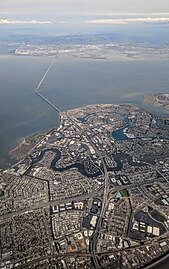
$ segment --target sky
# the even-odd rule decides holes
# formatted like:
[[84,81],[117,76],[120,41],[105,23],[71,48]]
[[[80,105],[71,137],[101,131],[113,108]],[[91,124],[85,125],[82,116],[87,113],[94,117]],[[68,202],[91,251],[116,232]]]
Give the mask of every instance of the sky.
[[62,29],[66,29],[66,23],[70,28],[75,26],[75,23],[79,28],[90,27],[94,25],[118,25],[152,23],[169,24],[169,0],[0,0],[0,25],[21,24],[35,24],[62,25]]
[[0,0],[0,15],[8,15],[12,14],[25,16],[31,16],[33,15],[38,17],[45,16],[50,18],[50,16],[59,15],[65,16],[72,15],[76,16],[83,15],[88,15],[103,14],[107,13],[124,12],[135,12],[133,13],[144,12],[150,13],[153,12],[157,13],[169,12],[169,0]]

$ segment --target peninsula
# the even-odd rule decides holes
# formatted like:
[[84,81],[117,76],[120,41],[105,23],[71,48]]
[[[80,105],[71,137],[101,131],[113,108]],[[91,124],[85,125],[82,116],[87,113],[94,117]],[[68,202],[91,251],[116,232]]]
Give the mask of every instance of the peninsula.
[[33,143],[34,145],[22,160],[12,167],[0,173],[0,200],[1,204],[0,213],[1,248],[0,253],[1,268],[55,268],[59,269],[70,268],[86,269],[107,268],[141,268],[168,252],[169,238],[169,140],[168,129],[157,126],[155,118],[148,112],[136,106],[130,105],[97,104],[78,108],[60,113],[61,120],[59,128],[55,128],[41,136],[34,136],[30,139],[26,139],[28,143]]

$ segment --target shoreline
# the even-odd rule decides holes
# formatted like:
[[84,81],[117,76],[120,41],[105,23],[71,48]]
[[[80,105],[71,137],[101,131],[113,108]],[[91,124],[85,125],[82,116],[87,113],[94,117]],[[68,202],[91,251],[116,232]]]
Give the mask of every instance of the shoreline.
[[[59,128],[61,121],[61,117],[62,113],[66,113],[72,110],[77,110],[75,109],[83,108],[88,106],[103,105],[114,105],[116,106],[127,105],[135,107],[139,107],[138,108],[148,112],[153,117],[157,116],[158,115],[162,117],[166,117],[166,115],[164,114],[160,114],[160,112],[156,111],[156,112],[151,109],[151,107],[149,108],[144,106],[144,99],[142,103],[143,104],[139,104],[130,102],[124,102],[116,104],[117,103],[101,103],[85,104],[81,106],[73,107],[69,109],[67,109],[63,111],[56,111],[59,115],[59,121],[58,126],[53,127],[48,130],[44,132],[31,133],[25,137],[20,138],[21,141],[15,148],[11,149],[8,153],[11,159],[12,158],[13,159],[13,163],[12,166],[14,166],[23,160],[28,153],[40,142],[38,141],[33,142],[35,143],[27,143],[26,139],[28,139],[33,136],[37,136],[35,135],[42,137],[41,141],[43,139],[45,135],[49,134],[50,132],[56,128]],[[15,151],[19,151],[22,147],[22,146],[29,147],[29,149],[24,151],[26,153],[20,156],[15,155]],[[52,108],[56,110],[54,107]]]
[[[153,269],[157,264],[157,266],[161,264],[166,261],[169,257],[169,250],[167,250],[166,254],[164,254],[160,257],[159,258],[155,258],[154,261],[152,259],[152,263],[150,260],[150,264],[139,268],[142,269]],[[53,130],[57,128],[59,128],[61,121],[61,116],[60,119],[59,125],[53,128],[52,128],[46,132],[42,133],[38,133],[38,134],[35,133],[31,135],[26,136],[21,143],[21,144],[14,149],[9,152],[11,152],[18,149],[23,145],[32,145],[28,143],[27,143],[26,139],[37,135],[38,136],[42,136],[42,138],[37,143],[36,141],[33,143],[37,145],[44,137],[44,136],[48,134]],[[119,104],[98,104],[101,107],[103,105],[122,106],[120,105],[132,106],[134,109],[134,107],[138,107],[139,109],[146,110],[146,109],[140,106],[134,104],[128,103],[123,103]],[[62,113],[68,112],[72,110],[76,110],[78,108],[75,108],[61,112],[60,115],[60,117]],[[88,105],[80,106],[79,108],[87,107],[88,106],[92,106],[96,105],[96,104]],[[21,160],[22,159],[18,159],[19,163]],[[33,148],[33,147],[29,150],[31,151]],[[149,113],[152,115],[150,112]]]
[[[57,111],[57,112],[60,116],[59,122],[58,126],[54,127],[50,129],[45,132],[36,133],[32,133],[29,135],[28,135],[25,137],[20,138],[21,142],[14,148],[12,149],[8,152],[10,156],[16,160],[18,164],[18,160],[20,162],[31,149],[23,156],[19,158],[15,156],[16,155],[12,153],[18,150],[23,146],[26,146],[33,148],[35,145],[34,146],[32,142],[32,147],[31,147],[31,143],[27,143],[26,141],[27,137],[28,139],[33,136],[43,136],[43,137],[47,134],[51,132],[53,129],[58,128],[59,128],[61,121],[61,117],[62,113],[66,113],[70,111],[86,107],[90,106],[101,105],[116,105],[114,106],[128,105],[134,107],[138,107],[138,108],[146,111],[151,114],[152,117],[155,116],[155,111],[154,113],[151,111],[140,105],[133,103],[128,102],[130,103],[123,102],[125,103],[118,103],[120,104],[112,103],[98,103],[88,104],[71,108],[72,109],[67,109],[64,111]],[[33,143],[36,144],[40,142],[38,142]],[[53,109],[55,109],[54,107]]]
[[24,144],[26,144],[26,137],[29,137],[28,136],[24,137],[17,140],[21,140],[16,147],[10,150],[9,153],[12,157],[13,155],[13,153],[12,152],[18,149],[19,149],[20,146]]
[[[27,136],[20,139],[18,139],[22,141],[17,145],[17,146],[9,151],[9,155],[17,162],[21,160],[28,154],[30,150],[32,150],[35,145],[40,142],[37,140],[41,139],[40,140],[44,138],[44,137],[48,131],[47,132],[41,133],[33,133]],[[27,142],[27,139],[32,139],[30,138],[34,139],[35,138],[36,140],[32,142]],[[18,152],[23,150],[23,151],[25,150],[25,152],[21,153]],[[25,146],[25,149],[24,148]]]

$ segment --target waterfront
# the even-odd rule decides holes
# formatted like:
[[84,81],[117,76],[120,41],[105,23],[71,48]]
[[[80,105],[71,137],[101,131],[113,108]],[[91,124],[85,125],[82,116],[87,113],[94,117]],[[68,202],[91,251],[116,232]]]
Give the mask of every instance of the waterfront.
[[[167,59],[157,60],[133,60],[133,59],[114,61],[87,59],[61,58],[57,58],[50,72],[41,86],[40,90],[45,96],[51,100],[62,110],[66,110],[71,108],[94,103],[123,103],[128,102],[142,105],[144,94],[159,92],[169,92],[168,86],[169,82],[167,71],[169,67],[169,63]],[[0,158],[0,167],[5,167],[9,160],[9,150],[19,144],[23,137],[33,133],[43,132],[59,124],[59,118],[55,111],[36,96],[34,91],[51,62],[51,57],[32,57],[0,56],[0,75],[1,84],[0,93],[0,143],[1,147]]]
[[[80,85],[80,79],[78,79],[79,84],[77,84],[77,78],[80,78],[77,74],[79,70],[79,63],[81,67],[84,61],[80,60],[68,59],[68,64],[70,64],[70,61],[74,61],[75,66],[76,66],[74,70],[71,70],[72,72],[65,70],[65,66],[60,64],[66,63],[62,59],[58,59],[52,71],[49,75],[41,89],[44,95],[48,98],[53,100],[55,97],[54,103],[58,106],[63,110],[68,108],[68,106],[72,107],[81,105],[81,102],[85,102],[85,104],[90,103],[100,103],[104,102],[106,103],[110,102],[110,94],[112,94],[111,98],[114,100],[113,103],[119,103],[124,102],[124,98],[127,102],[136,103],[136,102],[133,90],[133,96],[129,91],[125,92],[125,90],[122,86],[118,88],[120,90],[113,91],[113,87],[117,87],[118,81],[115,80],[116,73],[114,74],[112,69],[117,62],[111,62],[111,69],[109,69],[109,74],[110,78],[103,82],[106,84],[111,78],[112,89],[108,87],[109,91],[106,96],[103,90],[103,85],[99,86],[99,82],[96,83],[96,76],[95,72],[99,72],[102,70],[96,68],[96,62],[99,61],[94,61],[91,63],[93,70],[90,74],[89,79],[87,84],[85,84],[86,78],[85,72],[88,72],[88,69],[86,65],[86,71],[82,68],[83,70],[81,80],[82,89],[77,90],[77,85],[81,86]],[[47,120],[50,118],[52,124],[58,124],[58,119],[53,110],[49,110],[51,114],[45,114],[45,112],[47,109],[51,109],[44,103],[43,105],[39,100],[35,98],[34,94],[34,89],[33,84],[36,84],[33,79],[33,76],[31,76],[32,80],[31,81],[29,76],[28,78],[28,74],[29,73],[25,72],[25,76],[28,80],[28,84],[26,84],[26,88],[29,85],[28,89],[32,88],[29,94],[27,89],[24,93],[25,87],[19,89],[19,86],[17,89],[18,99],[13,99],[11,104],[13,104],[15,109],[12,109],[13,116],[12,120],[16,120],[19,121],[19,119],[23,120],[22,124],[16,126],[22,129],[21,131],[30,132],[30,128],[28,131],[27,121],[26,124],[23,119],[18,117],[23,115],[25,112],[29,112],[22,117],[24,118],[27,114],[30,117],[28,123],[30,122],[31,128],[35,128],[35,132],[40,132],[46,129],[50,128],[46,126],[51,122]],[[73,83],[75,83],[73,89],[73,84],[67,85],[67,89],[61,82],[57,77],[59,72],[60,74],[65,74],[66,77],[72,75],[72,80],[74,77]],[[98,92],[94,92],[96,97],[96,102],[90,91],[89,93],[88,87],[91,87],[92,83],[90,84],[93,80],[93,88],[98,89]],[[138,95],[137,99],[137,103],[141,105],[144,93]],[[34,123],[34,116],[31,117],[33,111],[36,112],[36,108],[39,115],[35,113],[35,118],[40,126]],[[104,67],[110,62],[100,61],[101,66],[100,68],[104,70]],[[58,91],[61,97],[65,95],[65,104],[60,102],[59,101],[59,96]],[[50,62],[48,58],[42,58],[41,61],[44,61],[46,67]],[[28,58],[19,58],[23,65],[25,60],[26,62]],[[12,90],[9,95],[9,102],[13,94],[14,97],[15,94]],[[75,97],[74,90],[79,97],[75,100],[71,96]],[[128,62],[129,65],[131,69],[130,72],[133,73],[133,64],[130,66],[130,62]],[[37,72],[39,72],[43,74],[44,70],[39,68]],[[27,70],[32,67],[31,63],[30,65],[26,66]],[[57,74],[56,70],[58,66],[61,67]],[[9,129],[4,129],[5,131],[10,129],[11,125],[9,123]],[[12,108],[7,106],[2,102],[4,105],[4,110],[5,107]],[[36,103],[30,103],[35,99]],[[42,110],[44,114],[41,113],[40,114],[40,109]],[[24,123],[26,125],[27,131],[24,127]],[[67,104],[69,100],[69,96],[71,97],[69,103]],[[13,135],[13,132],[11,128],[11,135]],[[132,79],[131,81],[131,89],[132,87]],[[39,108],[40,105],[45,106]],[[17,112],[16,107],[20,111]],[[44,119],[45,115],[46,115],[47,119]],[[21,138],[16,136],[18,140]],[[30,88],[29,83],[32,83]],[[168,80],[166,78],[163,82]],[[125,79],[123,82],[125,86]],[[2,113],[2,117],[3,115],[5,110]],[[39,77],[42,74],[38,74]],[[13,82],[15,81],[16,77],[15,77]],[[71,93],[67,92],[70,90]],[[35,58],[33,60],[37,61]],[[115,76],[110,76],[113,74]],[[102,91],[100,90],[102,86]],[[107,86],[105,85],[106,90]],[[121,159],[121,156],[118,157]],[[19,71],[21,72],[21,68]],[[102,94],[98,95],[102,92]],[[20,109],[22,108],[22,112]],[[164,268],[162,264],[162,268]],[[39,60],[39,58],[36,59]],[[23,75],[22,78],[23,81]],[[21,97],[21,99],[18,98]],[[25,85],[25,80],[24,83]],[[57,85],[56,83],[57,80]],[[121,91],[121,96],[120,94]],[[27,95],[27,100],[26,98]],[[57,100],[56,98],[57,95]]]
[[7,56],[0,56],[0,79],[1,83],[0,92],[0,144],[1,148],[0,155],[0,168],[5,167],[9,160],[9,156],[8,152],[22,141],[24,137],[33,133],[44,132],[57,125],[59,121],[56,113],[34,93],[35,88],[51,61],[50,58],[34,58]]

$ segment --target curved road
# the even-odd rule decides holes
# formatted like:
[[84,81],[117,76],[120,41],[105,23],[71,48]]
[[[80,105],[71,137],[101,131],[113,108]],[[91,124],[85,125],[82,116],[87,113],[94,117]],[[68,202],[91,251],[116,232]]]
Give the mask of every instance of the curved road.
[[[103,196],[101,213],[100,213],[92,239],[90,243],[90,247],[91,253],[83,253],[84,256],[91,256],[95,268],[98,269],[99,265],[97,257],[96,246],[98,236],[100,228],[101,228],[102,220],[105,212],[108,195],[109,187],[109,178],[106,166],[104,160],[102,156],[98,150],[88,136],[76,123],[67,113],[67,115],[71,122],[77,126],[86,136],[96,151],[102,162],[103,166],[105,182],[104,187],[104,192]],[[55,56],[47,70],[38,85],[35,90],[35,93],[43,100],[47,103],[60,114],[61,112],[58,107],[57,107],[50,101],[45,97],[38,91],[40,87],[44,81],[47,75],[51,69],[55,61],[56,57],[57,56]],[[40,205],[40,204],[32,208],[35,209],[41,207],[46,207],[52,205],[57,205],[55,204],[62,202],[60,201],[56,201],[54,202],[50,202],[44,203]],[[94,194],[93,193],[91,194],[75,197],[72,199],[65,199],[64,202],[66,202],[77,198],[78,199],[86,199],[92,196],[92,198]],[[158,266],[160,261],[166,261],[166,256],[159,261],[159,262],[155,262],[154,265],[148,266],[144,269],[157,269],[156,264]],[[17,212],[10,213],[6,215],[7,218],[13,216],[17,215],[17,213],[23,213],[26,211],[30,211],[25,209]],[[29,262],[31,264],[37,261],[43,260],[45,258],[53,258],[57,256],[58,255],[54,255],[54,257],[52,256],[41,257]],[[69,253],[68,256],[75,255],[82,255],[82,253]],[[163,267],[162,268],[164,269],[168,269],[169,267],[167,262],[166,264],[167,268]],[[18,266],[17,268],[22,268],[26,267],[23,264],[22,266]],[[3,221],[5,216],[0,216],[0,221],[3,217]],[[130,186],[128,187],[132,187],[134,186]],[[168,259],[168,254],[167,257]]]

